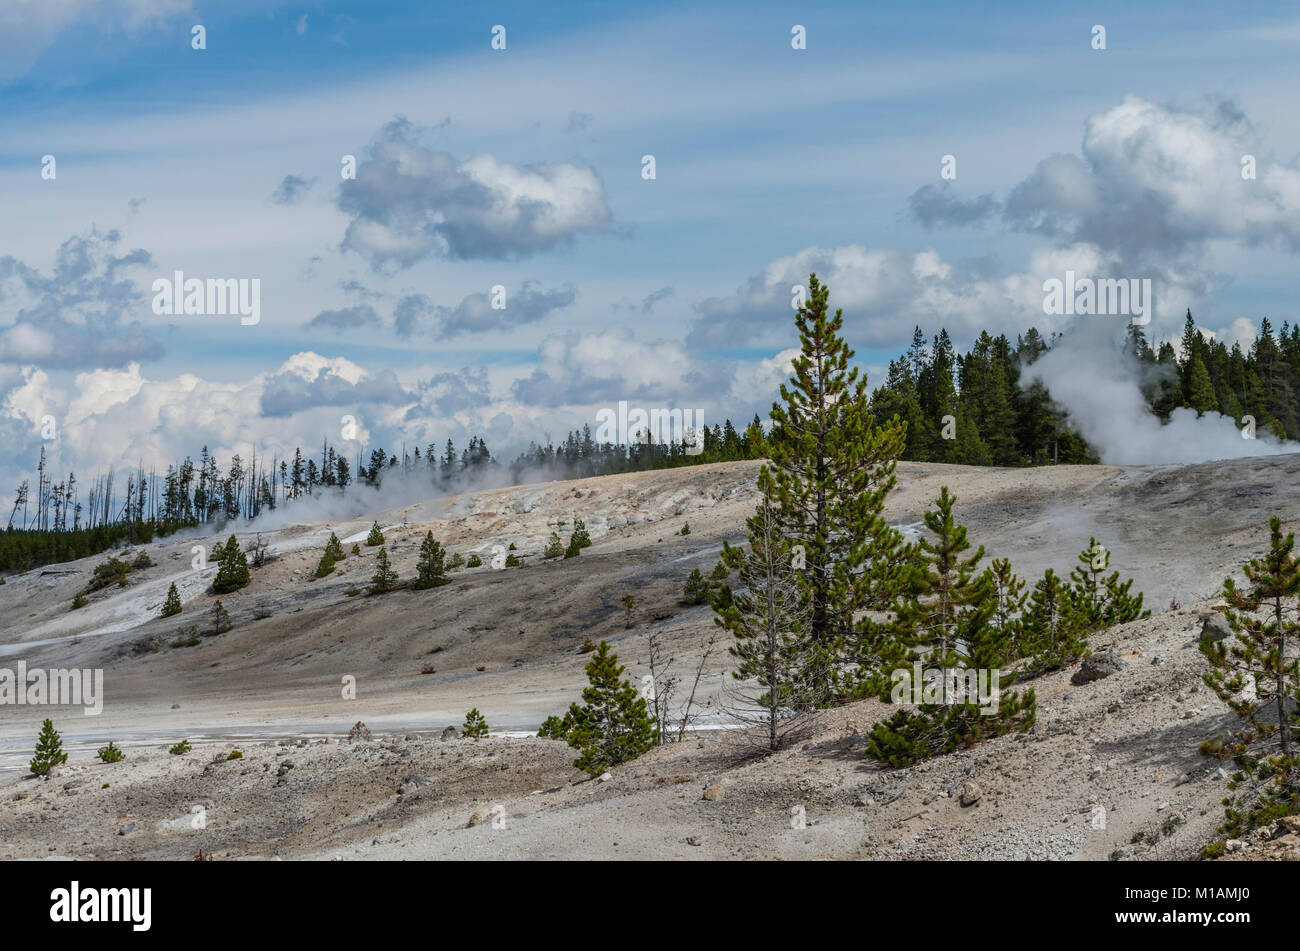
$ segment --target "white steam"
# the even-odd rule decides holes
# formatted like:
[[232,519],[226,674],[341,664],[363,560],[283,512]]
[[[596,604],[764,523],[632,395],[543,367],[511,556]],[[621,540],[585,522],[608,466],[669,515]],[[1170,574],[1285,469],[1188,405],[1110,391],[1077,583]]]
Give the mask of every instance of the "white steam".
[[1241,422],[1215,412],[1198,417],[1194,410],[1182,408],[1173,411],[1168,422],[1163,422],[1149,410],[1141,388],[1143,365],[1117,342],[1114,322],[1106,319],[1083,320],[1024,372],[1024,382],[1041,381],[1059,408],[1068,414],[1070,424],[1099,452],[1101,463],[1121,465],[1194,463],[1233,458],[1300,452],[1300,444],[1280,441],[1259,427],[1254,438],[1244,438]]

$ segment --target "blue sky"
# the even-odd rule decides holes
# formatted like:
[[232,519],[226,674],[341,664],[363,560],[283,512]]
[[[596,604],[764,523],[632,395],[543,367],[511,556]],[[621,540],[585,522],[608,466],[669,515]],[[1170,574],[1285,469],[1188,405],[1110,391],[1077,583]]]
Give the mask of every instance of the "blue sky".
[[[336,435],[341,414],[358,415],[368,445],[487,437],[498,452],[583,424],[622,399],[743,419],[768,407],[794,341],[788,302],[792,279],[815,267],[846,311],[846,333],[874,377],[920,326],[949,328],[960,347],[981,327],[1010,334],[1055,326],[1037,310],[1043,278],[1065,271],[1155,279],[1154,337],[1177,335],[1187,306],[1210,331],[1238,340],[1261,315],[1294,322],[1300,225],[1300,120],[1295,113],[1300,13],[1221,10],[1210,4],[997,4],[671,4],[213,3],[202,0],[17,0],[0,10],[0,416],[2,485],[33,466],[45,414],[61,423],[47,450],[80,471],[198,451],[274,453]],[[153,314],[149,286],[178,268],[191,276],[260,279],[261,323]],[[507,288],[506,311],[484,309],[481,298],[496,284]],[[1254,154],[1259,178],[1242,182],[1237,159]],[[340,179],[341,156],[357,157],[358,181]],[[941,156],[956,156],[957,179],[940,181]],[[807,28],[807,49],[790,48],[793,25]],[[507,49],[490,48],[495,24],[506,26]],[[641,178],[644,154],[656,156],[656,180]],[[204,25],[207,49],[191,49],[193,25]],[[1091,48],[1093,25],[1106,27],[1106,50]],[[57,158],[57,178],[40,177],[45,154]]]

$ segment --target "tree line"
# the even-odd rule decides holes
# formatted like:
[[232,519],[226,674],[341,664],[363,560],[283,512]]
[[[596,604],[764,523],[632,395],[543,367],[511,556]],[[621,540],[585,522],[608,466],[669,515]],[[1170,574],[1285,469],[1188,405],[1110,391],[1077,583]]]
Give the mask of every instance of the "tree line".
[[[185,527],[249,519],[322,492],[341,491],[354,484],[377,487],[394,473],[427,479],[432,490],[449,491],[462,476],[491,474],[510,482],[583,477],[768,457],[768,437],[758,414],[741,430],[728,419],[688,439],[652,442],[647,435],[628,444],[595,441],[590,425],[568,433],[560,443],[532,444],[504,467],[477,435],[458,453],[453,441],[391,452],[381,447],[351,459],[324,440],[318,456],[298,448],[287,458],[234,455],[225,466],[203,446],[196,461],[188,456],[169,465],[161,476],[141,465],[127,473],[124,488],[113,470],[97,475],[84,494],[75,472],[57,477],[42,446],[34,486],[26,479],[17,487],[5,532],[0,533],[0,571],[15,571],[83,557],[120,545],[145,543]],[[1028,381],[1026,371],[1051,345],[1034,327],[1015,339],[981,333],[968,353],[957,353],[945,329],[928,341],[918,326],[907,352],[890,362],[884,382],[871,393],[868,404],[873,419],[898,418],[906,425],[897,456],[901,460],[1008,466],[1098,462],[1096,451],[1074,430],[1040,381]],[[1246,350],[1205,337],[1188,311],[1180,348],[1167,341],[1153,349],[1140,326],[1130,325],[1126,348],[1143,369],[1143,391],[1151,411],[1164,420],[1177,408],[1223,413],[1240,422],[1249,414],[1258,430],[1289,439],[1300,439],[1300,325],[1283,324],[1278,334],[1264,317],[1254,343]]]

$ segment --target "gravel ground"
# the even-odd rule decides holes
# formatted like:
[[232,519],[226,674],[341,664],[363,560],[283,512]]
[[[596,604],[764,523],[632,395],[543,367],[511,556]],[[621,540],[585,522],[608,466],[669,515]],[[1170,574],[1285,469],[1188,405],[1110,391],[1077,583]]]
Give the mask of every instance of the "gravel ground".
[[[1116,648],[1128,665],[1104,680],[1074,687],[1069,669],[1037,679],[1037,728],[903,770],[881,769],[862,755],[865,733],[889,708],[871,701],[825,713],[807,742],[763,760],[744,760],[737,735],[691,736],[592,781],[571,768],[572,750],[537,738],[439,739],[475,705],[497,732],[528,732],[577,697],[584,683],[582,641],[609,639],[635,680],[645,671],[644,630],[664,630],[681,665],[691,665],[712,625],[711,611],[680,604],[680,588],[692,567],[710,570],[723,539],[738,540],[755,500],[755,463],[714,465],[471,493],[344,521],[290,526],[266,535],[278,554],[243,591],[223,599],[237,628],[194,647],[169,647],[183,624],[201,624],[212,599],[189,566],[191,537],[146,546],[158,566],[134,574],[128,587],[96,593],[81,612],[66,609],[102,556],[12,578],[0,590],[0,665],[103,667],[105,712],[93,718],[69,708],[0,707],[0,802],[0,857],[188,857],[421,858],[930,858],[1077,859],[1190,857],[1215,836],[1226,786],[1216,764],[1197,755],[1199,742],[1232,727],[1233,715],[1199,682],[1205,663],[1193,645],[1224,576],[1267,543],[1266,518],[1275,511],[1294,526],[1299,456],[1176,467],[1066,467],[1013,471],[902,463],[890,521],[910,525],[945,483],[958,498],[958,515],[991,556],[1009,556],[1022,575],[1067,571],[1092,534],[1113,551],[1112,566],[1136,578],[1156,615],[1094,636],[1095,649]],[[514,542],[526,565],[521,569],[464,571],[447,587],[373,597],[346,595],[373,571],[374,549],[343,561],[338,577],[310,578],[329,530],[349,538],[375,518],[385,525],[394,566],[409,577],[425,530],[463,554]],[[43,716],[62,729],[73,757],[46,782],[22,771]],[[544,563],[539,555],[553,526],[583,516],[596,543],[577,560]],[[707,665],[700,698],[714,714],[728,659],[719,653]],[[153,618],[169,583],[191,590],[179,618]],[[123,763],[99,764],[92,751],[112,737],[128,751]],[[373,743],[337,742],[357,719],[375,730]],[[619,599],[630,592],[639,599],[632,629],[625,628]],[[1231,855],[1285,853],[1284,843],[1252,843]],[[172,757],[164,749],[186,735],[196,751]],[[979,786],[975,803],[961,805],[962,782]],[[342,698],[344,677],[356,678],[356,699]],[[243,759],[210,761],[236,746]]]

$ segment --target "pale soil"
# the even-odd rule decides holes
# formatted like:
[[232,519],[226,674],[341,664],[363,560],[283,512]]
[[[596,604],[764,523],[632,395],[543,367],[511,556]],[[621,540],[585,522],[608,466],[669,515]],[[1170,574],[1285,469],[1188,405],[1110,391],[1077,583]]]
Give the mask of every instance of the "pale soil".
[[[69,707],[0,706],[0,802],[0,857],[190,857],[201,848],[223,857],[644,857],[1103,858],[1178,810],[1187,821],[1131,855],[1188,856],[1213,837],[1225,783],[1195,750],[1201,740],[1231,726],[1232,714],[1199,682],[1205,663],[1192,644],[1224,576],[1266,545],[1268,514],[1297,522],[1300,455],[1175,467],[1065,467],[1013,471],[902,463],[888,516],[897,525],[915,524],[942,484],[950,487],[973,540],[1029,577],[1050,566],[1065,574],[1091,534],[1113,551],[1112,563],[1146,592],[1155,616],[1096,636],[1095,646],[1117,644],[1131,664],[1106,680],[1074,688],[1067,671],[1038,679],[1039,725],[1028,737],[1007,737],[906,770],[883,770],[862,756],[863,733],[888,708],[872,702],[828,713],[810,742],[761,761],[739,761],[737,737],[714,734],[661,748],[593,783],[571,768],[573,750],[535,737],[439,741],[436,734],[477,705],[496,732],[528,731],[578,697],[584,683],[582,641],[609,639],[634,682],[645,672],[644,629],[658,624],[685,668],[714,624],[709,609],[682,606],[678,596],[692,567],[710,571],[722,540],[739,541],[755,504],[756,463],[723,464],[477,492],[338,523],[314,523],[265,534],[279,557],[256,572],[248,589],[222,598],[237,627],[196,647],[168,647],[184,625],[205,626],[211,576],[190,570],[190,547],[225,537],[172,538],[146,546],[158,566],[134,573],[129,587],[98,592],[76,613],[66,608],[103,556],[10,578],[0,589],[0,666],[104,668],[106,701],[98,718]],[[395,568],[408,578],[428,528],[452,551],[491,558],[491,545],[517,544],[524,568],[464,570],[446,587],[368,597],[343,593],[369,581],[376,549],[365,548],[326,580],[311,579],[327,534],[363,537],[375,515],[385,529]],[[41,718],[52,716],[72,756],[47,782],[23,777]],[[540,553],[558,519],[566,542],[574,514],[585,519],[595,543],[577,559],[543,563]],[[717,653],[700,693],[712,721],[728,658]],[[947,790],[969,776],[985,789],[979,804],[963,808]],[[172,580],[186,601],[180,617],[153,618]],[[327,743],[359,719],[376,732],[374,743]],[[122,764],[99,764],[93,752],[111,737],[128,752]],[[207,808],[203,830],[172,827],[194,805]],[[634,628],[625,629],[619,599],[630,592],[638,598]],[[184,736],[196,745],[187,756],[169,756],[164,749]],[[236,746],[245,758],[211,765],[211,755]],[[1092,829],[1092,805],[1107,808],[1106,829]],[[418,774],[431,782],[398,796],[403,781]],[[341,698],[344,676],[356,677],[357,700]],[[790,809],[803,805],[807,827],[792,830]],[[724,787],[720,802],[700,798],[712,782]],[[314,738],[307,746],[277,747],[281,738]],[[479,808],[488,821],[464,828]]]

